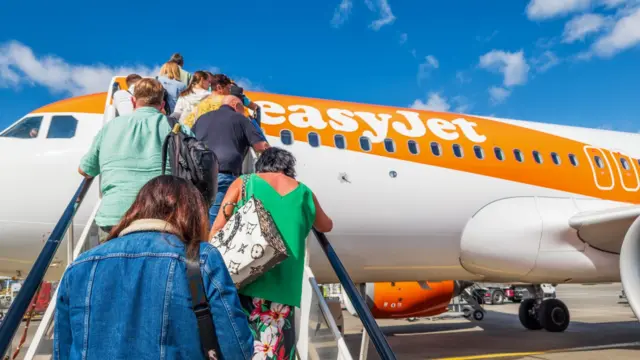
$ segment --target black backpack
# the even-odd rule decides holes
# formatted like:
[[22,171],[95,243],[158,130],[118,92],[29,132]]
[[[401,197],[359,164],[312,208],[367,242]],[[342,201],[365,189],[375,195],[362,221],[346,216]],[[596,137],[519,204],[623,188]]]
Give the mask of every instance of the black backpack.
[[168,116],[167,118],[172,130],[167,136],[163,144],[162,153],[162,174],[164,175],[166,171],[167,156],[169,158],[172,175],[191,181],[201,192],[207,205],[211,204],[217,190],[218,161],[215,153],[211,150],[202,142],[193,137],[189,136],[181,131],[181,126],[175,118]]

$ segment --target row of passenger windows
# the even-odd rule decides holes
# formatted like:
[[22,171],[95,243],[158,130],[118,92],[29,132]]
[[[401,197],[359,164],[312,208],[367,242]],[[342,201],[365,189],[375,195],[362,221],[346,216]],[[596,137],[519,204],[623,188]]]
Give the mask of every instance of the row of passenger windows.
[[[52,116],[46,138],[53,139],[67,139],[75,137],[78,121],[75,117],[67,115]],[[0,137],[21,138],[26,139],[38,137],[43,118],[42,116],[36,116],[23,119],[0,136]]]
[[[281,141],[285,145],[289,145],[293,144],[293,136],[290,130],[282,130],[280,134]],[[319,147],[321,143],[319,134],[311,131],[308,135],[308,143],[313,147]],[[340,149],[346,149],[346,140],[343,135],[337,134],[334,137],[333,146]],[[359,143],[361,150],[367,151],[371,151],[372,146],[371,141],[368,137],[363,136],[359,138]],[[430,142],[430,151],[435,156],[441,156],[443,153],[443,149],[439,142]],[[418,143],[413,140],[408,140],[407,144],[409,152],[414,155],[418,155],[420,151]],[[473,148],[473,153],[477,159],[483,160],[486,157],[484,148],[476,144]],[[393,154],[396,150],[396,146],[394,140],[387,138],[383,142],[386,151]],[[462,146],[458,144],[452,144],[452,151],[455,157],[460,158],[464,157],[464,150]],[[502,161],[506,160],[506,153],[499,147],[493,147],[493,153],[496,159]],[[518,149],[512,151],[515,160],[521,163],[525,161],[525,153]],[[550,155],[552,162],[556,165],[562,165],[562,157],[557,153],[553,151]],[[539,164],[543,164],[544,160],[542,154],[538,151],[532,151],[532,156],[534,161]],[[568,162],[576,168],[579,164],[577,156],[573,154],[568,154]],[[598,168],[604,168],[605,164],[603,160],[600,156],[595,155],[593,158]],[[626,159],[622,157],[618,159],[625,170],[630,170],[631,166]],[[640,158],[637,163],[640,165]]]

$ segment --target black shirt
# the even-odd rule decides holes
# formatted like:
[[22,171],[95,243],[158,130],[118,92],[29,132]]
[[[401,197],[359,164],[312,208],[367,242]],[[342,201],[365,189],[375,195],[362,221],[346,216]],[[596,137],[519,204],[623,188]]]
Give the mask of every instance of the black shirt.
[[227,105],[222,105],[219,109],[205,114],[199,117],[192,130],[198,140],[203,141],[217,156],[219,163],[219,172],[230,172],[236,174],[240,174],[242,169],[243,158],[250,146],[260,142],[264,141],[259,132],[249,120],[241,114],[236,112],[233,108]]

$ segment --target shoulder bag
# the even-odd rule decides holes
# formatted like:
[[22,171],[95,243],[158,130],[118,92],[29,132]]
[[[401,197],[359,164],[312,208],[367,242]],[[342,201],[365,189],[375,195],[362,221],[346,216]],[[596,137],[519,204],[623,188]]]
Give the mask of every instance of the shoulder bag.
[[242,191],[241,198],[244,202],[228,220],[225,226],[210,239],[210,243],[218,249],[223,257],[233,281],[238,289],[252,282],[265,273],[285,260],[289,256],[283,239],[275,224],[271,215],[264,207],[261,201],[253,196],[247,199],[246,194],[246,184],[249,178],[245,174],[242,178]]

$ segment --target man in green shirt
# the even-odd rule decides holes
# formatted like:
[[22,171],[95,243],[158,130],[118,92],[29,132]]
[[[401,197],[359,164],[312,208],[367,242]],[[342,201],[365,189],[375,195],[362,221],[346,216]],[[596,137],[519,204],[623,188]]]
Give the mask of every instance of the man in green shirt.
[[[147,78],[138,81],[133,99],[135,111],[131,114],[114,118],[103,127],[96,136],[87,154],[82,158],[79,168],[80,175],[91,178],[101,175],[102,202],[95,220],[100,229],[100,243],[105,240],[112,227],[118,223],[132,204],[140,189],[151,179],[162,174],[162,145],[171,128],[166,117],[161,111],[164,106],[163,96],[164,92],[162,84],[154,79]],[[192,131],[183,127],[183,132],[193,137]],[[171,165],[167,161],[167,169]]]

